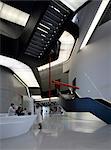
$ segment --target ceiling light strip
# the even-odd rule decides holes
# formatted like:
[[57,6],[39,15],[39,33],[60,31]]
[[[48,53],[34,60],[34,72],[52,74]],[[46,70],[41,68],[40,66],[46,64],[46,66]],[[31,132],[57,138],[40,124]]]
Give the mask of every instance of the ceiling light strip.
[[102,0],[101,4],[98,10],[92,23],[83,41],[80,48],[81,49],[86,46],[88,42],[96,27],[98,23],[104,12],[110,1],[111,0]]
[[15,23],[22,26],[25,26],[28,20],[29,16],[29,14],[22,11],[13,7],[6,4],[2,2],[0,2],[0,18],[4,19],[11,22]]
[[43,29],[42,29],[39,27],[37,27],[37,29],[47,34],[49,33]]
[[44,34],[41,34],[41,36],[46,37]]
[[40,24],[41,26],[49,30],[51,29],[45,25],[41,23]]
[[30,97],[30,93],[28,88],[26,84],[15,74],[13,74],[14,77],[26,88],[28,96]]

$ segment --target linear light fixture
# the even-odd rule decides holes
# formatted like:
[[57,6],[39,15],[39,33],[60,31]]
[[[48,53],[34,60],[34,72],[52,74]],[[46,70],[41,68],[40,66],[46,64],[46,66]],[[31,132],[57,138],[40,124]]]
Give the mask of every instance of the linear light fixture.
[[36,100],[41,100],[42,99],[41,95],[32,95],[31,97]]
[[37,29],[47,34],[49,33],[43,29],[42,29],[39,27],[37,27]]
[[80,7],[86,2],[89,0],[59,0],[63,3],[73,11],[75,11]]
[[[36,100],[34,101],[49,101],[49,98],[42,98],[41,95],[34,95],[30,96],[34,99]],[[59,100],[59,97],[51,97],[51,100],[55,101],[54,100],[56,101]]]
[[45,25],[41,23],[40,24],[41,26],[49,30],[51,29]]
[[94,20],[93,20],[91,25],[82,43],[80,49],[81,49],[86,46],[88,42],[96,27],[98,23],[104,12],[110,1],[111,0],[102,0],[101,4],[95,16]]
[[29,89],[26,84],[25,85],[23,81],[22,83],[22,81],[15,73],[13,76],[26,88],[28,96],[30,97],[30,94]]
[[25,84],[29,87],[39,87],[39,85],[30,67],[19,61],[5,56],[0,55],[0,65],[10,68]]
[[22,26],[25,26],[28,20],[29,16],[29,14],[22,11],[13,7],[6,4],[0,1],[0,18],[4,19],[11,22],[15,23]]

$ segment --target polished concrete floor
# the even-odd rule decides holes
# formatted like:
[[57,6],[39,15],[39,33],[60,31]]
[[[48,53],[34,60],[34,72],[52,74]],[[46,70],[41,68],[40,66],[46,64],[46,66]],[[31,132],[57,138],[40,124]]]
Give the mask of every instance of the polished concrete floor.
[[0,150],[111,150],[111,125],[107,125],[103,122],[98,120],[87,120],[75,119],[70,117],[58,115],[53,115],[50,117],[46,117],[43,122],[43,128],[41,131],[37,129],[37,126],[34,126],[31,130],[31,131],[24,135],[13,138],[5,139],[6,140],[1,140]]

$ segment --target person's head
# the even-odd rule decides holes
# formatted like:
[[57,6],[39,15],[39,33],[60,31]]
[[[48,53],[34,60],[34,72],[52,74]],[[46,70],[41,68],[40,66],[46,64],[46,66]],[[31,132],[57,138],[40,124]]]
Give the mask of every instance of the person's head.
[[36,108],[39,108],[40,107],[39,103],[36,103]]
[[21,110],[21,107],[19,105],[18,110]]
[[11,103],[11,106],[14,107],[14,103]]

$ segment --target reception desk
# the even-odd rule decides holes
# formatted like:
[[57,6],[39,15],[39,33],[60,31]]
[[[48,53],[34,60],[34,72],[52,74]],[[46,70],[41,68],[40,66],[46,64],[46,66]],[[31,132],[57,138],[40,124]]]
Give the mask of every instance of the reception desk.
[[18,136],[22,134],[24,134],[28,132],[32,126],[36,118],[36,115],[32,115],[20,116],[9,116],[6,114],[0,114],[0,139],[4,139],[6,138]]

